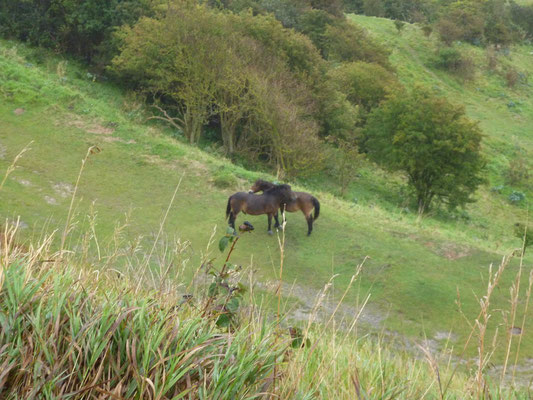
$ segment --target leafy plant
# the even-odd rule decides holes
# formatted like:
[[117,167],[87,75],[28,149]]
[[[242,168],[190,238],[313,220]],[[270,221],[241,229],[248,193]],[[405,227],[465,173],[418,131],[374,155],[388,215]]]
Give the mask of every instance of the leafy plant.
[[242,297],[246,290],[242,284],[233,282],[238,275],[241,268],[229,262],[232,253],[239,238],[234,228],[228,227],[224,236],[219,240],[218,245],[220,251],[224,252],[229,244],[232,244],[225,261],[221,269],[217,271],[211,260],[207,265],[206,273],[212,276],[213,280],[208,288],[207,295],[207,300],[204,307],[204,315],[209,315],[215,319],[217,326],[225,328],[234,328],[238,322],[238,313],[242,299]]
[[516,204],[522,202],[526,197],[526,196],[523,192],[517,191],[513,191],[509,196],[508,198],[511,203]]

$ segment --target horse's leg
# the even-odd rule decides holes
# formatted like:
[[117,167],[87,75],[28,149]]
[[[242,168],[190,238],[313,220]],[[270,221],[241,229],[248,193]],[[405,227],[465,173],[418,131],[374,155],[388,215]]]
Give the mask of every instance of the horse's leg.
[[233,228],[234,230],[235,228],[235,224],[236,216],[232,213],[234,212],[230,212],[229,219],[229,226]]
[[311,233],[313,228],[313,216],[310,212],[310,214],[306,216],[306,218],[308,225],[308,232],[307,234],[308,236],[312,234]]
[[268,213],[268,233],[269,235],[273,235],[273,233],[271,229],[272,219],[273,215],[272,213]]
[[275,223],[274,228],[279,228],[280,226],[280,225],[278,217],[278,212],[275,213],[277,214],[274,214]]
[[235,211],[232,207],[229,217],[229,224],[235,231],[235,221],[237,216],[240,211],[240,210],[238,207]]

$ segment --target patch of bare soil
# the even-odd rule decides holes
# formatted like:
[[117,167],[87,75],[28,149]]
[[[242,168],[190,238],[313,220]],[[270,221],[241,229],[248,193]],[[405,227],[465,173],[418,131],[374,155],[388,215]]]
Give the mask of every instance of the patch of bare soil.
[[[333,314],[337,322],[342,326],[348,327],[353,321],[355,317],[359,314],[358,321],[364,324],[368,324],[371,328],[378,329],[381,327],[381,323],[387,316],[367,304],[364,308],[343,304],[339,304],[328,296],[323,297],[319,300],[321,293],[315,290],[294,284],[292,285],[282,282],[282,295],[296,298],[301,301],[301,305],[289,311],[289,314],[292,319],[300,321],[308,321],[311,319],[315,322],[328,321]],[[278,282],[257,285],[273,292],[277,288]]]
[[64,118],[60,121],[57,121],[56,124],[64,125],[68,126],[72,126],[85,131],[89,133],[100,135],[111,135],[115,130],[115,125],[110,123],[106,124],[103,124],[99,122],[91,121],[87,121],[83,119],[79,116],[75,114],[69,114]]
[[48,204],[53,205],[58,205],[58,203],[56,199],[50,196],[45,195],[44,198],[44,199]]
[[21,184],[22,185],[27,187],[32,186],[32,183],[30,181],[23,179],[17,179],[17,182]]
[[25,109],[23,108],[17,108],[12,112],[16,115],[22,115],[25,111]]
[[468,256],[472,253],[472,249],[466,246],[461,245],[451,242],[437,243],[430,241],[428,241],[423,244],[434,253],[449,260],[456,260]]
[[63,198],[71,197],[74,191],[74,187],[71,184],[65,183],[60,182],[53,185],[53,188],[57,195],[58,195]]
[[209,171],[206,165],[197,160],[186,158],[181,158],[177,160],[168,161],[156,155],[142,155],[145,162],[161,166],[167,169],[179,171],[186,171],[187,176],[205,176]]

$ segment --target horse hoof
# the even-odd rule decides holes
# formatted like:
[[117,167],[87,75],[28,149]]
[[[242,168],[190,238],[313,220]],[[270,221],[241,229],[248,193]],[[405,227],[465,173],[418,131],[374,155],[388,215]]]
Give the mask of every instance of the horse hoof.
[[268,232],[269,235],[273,235],[273,233],[270,229]]

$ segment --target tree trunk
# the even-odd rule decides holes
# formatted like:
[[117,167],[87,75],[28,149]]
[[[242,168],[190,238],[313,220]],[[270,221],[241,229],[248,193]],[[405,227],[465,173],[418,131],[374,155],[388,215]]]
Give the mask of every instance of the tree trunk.
[[221,130],[221,134],[224,146],[228,154],[233,154],[235,150],[235,137],[236,121],[231,121],[229,117],[227,117],[224,113],[220,115]]

